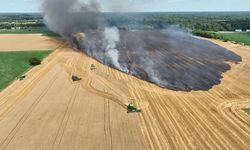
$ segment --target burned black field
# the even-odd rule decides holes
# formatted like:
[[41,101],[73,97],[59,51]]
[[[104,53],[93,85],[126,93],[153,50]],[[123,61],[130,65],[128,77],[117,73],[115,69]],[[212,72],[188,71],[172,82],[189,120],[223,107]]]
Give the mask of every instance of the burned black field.
[[119,31],[120,40],[116,44],[116,48],[119,53],[117,60],[120,67],[117,67],[109,58],[106,54],[107,53],[100,35],[95,31],[91,31],[86,34],[87,40],[86,39],[82,42],[78,43],[79,47],[87,52],[91,56],[95,58],[99,61],[105,64],[127,73],[136,77],[156,84],[164,88],[180,91],[205,90],[209,90],[215,85],[219,84],[222,77],[222,73],[230,70],[230,66],[226,62],[228,61],[233,62],[237,62],[241,61],[241,57],[226,49],[208,41],[194,37],[190,34],[180,31],[170,29],[168,30],[133,30],[129,31],[125,30]]
[[[109,19],[102,15],[101,10],[101,3],[94,1],[89,1],[92,3],[81,3],[77,0],[71,1],[63,0],[62,2],[57,0],[46,0],[43,5],[44,19],[47,26],[53,31],[59,34],[71,43],[75,47],[84,51],[90,56],[96,59],[102,63],[139,78],[156,84],[162,87],[174,90],[186,91],[197,90],[210,90],[214,85],[219,84],[223,73],[231,68],[225,61],[231,61],[236,62],[241,61],[241,57],[226,49],[207,41],[195,38],[190,34],[180,30],[178,27],[161,24],[161,21],[156,21],[152,28],[146,30],[144,22],[139,22],[134,20],[135,15],[130,17],[133,19],[124,19],[127,21],[121,21],[120,25],[124,26],[123,30],[119,30],[119,26],[117,26],[117,20]],[[71,11],[78,7],[78,11]],[[125,15],[123,13],[119,18]],[[60,3],[60,8],[57,7]],[[138,27],[133,28],[134,25]],[[131,27],[129,24],[133,24]],[[159,30],[163,28],[165,30]]]

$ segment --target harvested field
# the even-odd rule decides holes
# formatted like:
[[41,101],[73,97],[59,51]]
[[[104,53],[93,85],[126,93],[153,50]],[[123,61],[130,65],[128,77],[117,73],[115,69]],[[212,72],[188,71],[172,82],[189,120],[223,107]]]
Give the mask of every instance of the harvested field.
[[0,77],[1,75],[0,82],[0,91],[8,85],[8,84],[19,76],[20,76],[27,71],[31,67],[29,63],[29,59],[33,57],[37,58],[40,60],[41,60],[50,54],[53,51],[15,51],[1,52],[0,50]]
[[[210,91],[182,92],[176,92],[171,90],[163,89],[155,85],[125,74],[103,65],[79,52],[73,51],[67,46],[63,45],[43,61],[42,65],[31,70],[27,73],[29,78],[21,82],[17,81],[0,93],[0,149],[19,150],[50,149],[70,149],[74,150],[83,149],[112,149],[116,150],[121,149],[141,150],[152,149],[249,149],[250,145],[250,117],[241,109],[246,108],[250,108],[250,54],[248,48],[238,45],[216,41],[212,41],[219,45],[227,48],[242,57],[242,61],[240,64],[230,63],[231,70],[223,74],[223,78],[221,84],[214,86]],[[142,109],[142,113],[136,114],[128,114],[125,105],[131,100]],[[83,79],[78,82],[72,82],[71,77],[74,73]],[[97,70],[90,70],[91,64],[96,66]]]
[[22,51],[27,50],[25,51],[32,50],[30,51],[39,50],[52,50],[56,48],[60,42],[58,38],[54,38],[50,37],[42,36],[42,34],[1,34],[0,37],[0,51]]

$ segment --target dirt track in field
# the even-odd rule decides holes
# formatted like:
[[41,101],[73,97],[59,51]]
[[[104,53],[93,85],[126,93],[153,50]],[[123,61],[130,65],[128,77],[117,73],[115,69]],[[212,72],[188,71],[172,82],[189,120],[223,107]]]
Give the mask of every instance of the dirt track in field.
[[[243,60],[242,64],[235,64],[231,63],[232,69],[223,75],[224,77],[221,84],[208,91],[190,92],[176,92],[160,88],[156,86],[127,75],[105,66],[81,53],[73,51],[65,45],[63,45],[48,57],[44,60],[43,64],[29,71],[25,80],[15,82],[0,94],[0,149],[18,150],[51,149],[79,150],[80,149],[105,149],[109,150],[128,149],[134,150],[157,149],[245,149],[249,149],[250,145],[250,117],[240,109],[250,107],[250,50],[242,46],[216,41],[212,41],[229,49],[242,56]],[[125,105],[131,100],[142,109],[142,113],[138,114],[127,114]],[[74,73],[83,78],[80,82],[72,82],[71,77]],[[91,71],[90,69],[91,64],[95,64],[98,69]]]
[[43,36],[40,34],[1,34],[0,37],[0,51],[20,51],[39,50],[50,50],[55,49],[58,44],[60,43],[59,39],[45,36]]

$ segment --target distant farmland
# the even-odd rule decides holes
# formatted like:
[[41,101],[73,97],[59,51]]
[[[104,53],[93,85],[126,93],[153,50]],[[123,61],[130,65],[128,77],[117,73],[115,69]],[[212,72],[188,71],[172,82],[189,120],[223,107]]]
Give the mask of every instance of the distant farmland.
[[12,30],[14,29],[8,29],[0,30],[0,34],[42,34],[44,36],[59,36],[59,35],[51,31],[50,31],[46,28],[36,28],[32,29],[19,29],[21,30],[16,29]]
[[10,82],[19,76],[23,73],[28,69],[30,68],[29,61],[30,58],[32,57],[36,57],[40,59],[42,59],[44,58],[52,52],[53,51],[20,51],[18,52],[0,52],[0,78],[0,91],[4,89]]
[[223,38],[221,39],[225,39],[229,41],[235,41],[237,43],[244,43],[246,45],[250,46],[250,33],[219,33],[219,36]]

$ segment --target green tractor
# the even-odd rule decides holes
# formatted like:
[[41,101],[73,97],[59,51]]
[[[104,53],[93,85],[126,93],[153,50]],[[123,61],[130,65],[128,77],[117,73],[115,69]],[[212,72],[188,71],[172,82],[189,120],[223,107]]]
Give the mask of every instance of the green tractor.
[[79,81],[82,80],[82,79],[75,75],[72,75],[72,79],[75,83],[75,81]]
[[141,112],[141,110],[135,107],[135,106],[131,101],[127,106],[128,112],[127,110],[128,113]]

